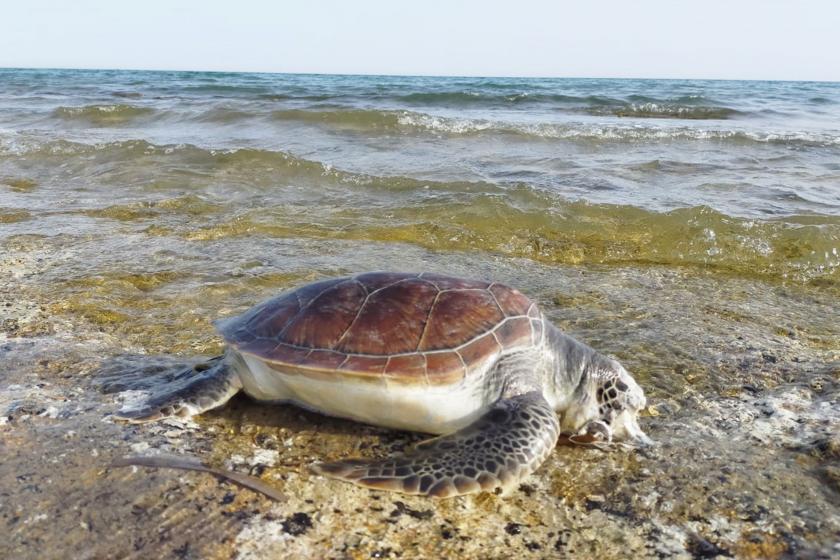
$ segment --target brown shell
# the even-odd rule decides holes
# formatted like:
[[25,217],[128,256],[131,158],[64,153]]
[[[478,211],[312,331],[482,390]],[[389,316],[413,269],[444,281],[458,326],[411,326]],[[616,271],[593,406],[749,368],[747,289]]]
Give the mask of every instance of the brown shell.
[[253,355],[281,371],[315,377],[349,377],[359,380],[385,380],[396,383],[437,385],[455,383],[497,357],[503,351],[536,344],[542,335],[542,317],[535,304],[518,291],[501,284],[463,279],[428,273],[415,274],[378,272],[317,282],[276,297],[218,325],[227,342],[241,352]]

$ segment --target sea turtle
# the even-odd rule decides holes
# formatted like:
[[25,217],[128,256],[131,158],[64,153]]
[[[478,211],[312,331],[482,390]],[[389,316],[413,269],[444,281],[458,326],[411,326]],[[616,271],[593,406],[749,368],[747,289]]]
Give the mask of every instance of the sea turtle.
[[627,439],[644,444],[651,442],[637,424],[637,412],[645,406],[644,393],[627,371],[616,361],[567,336],[547,321],[535,303],[518,291],[500,283],[463,279],[438,274],[377,272],[316,282],[275,297],[236,317],[216,323],[228,346],[225,355],[170,378],[139,407],[117,413],[125,421],[144,422],[171,416],[191,416],[221,406],[240,390],[257,400],[290,403],[328,415],[380,426],[441,435],[421,443],[404,455],[379,459],[352,459],[313,465],[314,472],[363,486],[412,494],[447,497],[485,490],[508,489],[536,469],[547,458],[561,433],[591,440]]

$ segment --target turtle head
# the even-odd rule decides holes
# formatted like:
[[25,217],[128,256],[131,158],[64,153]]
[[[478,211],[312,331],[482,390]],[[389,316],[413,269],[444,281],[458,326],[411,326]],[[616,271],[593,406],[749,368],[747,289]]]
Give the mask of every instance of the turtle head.
[[613,438],[621,440],[630,440],[638,444],[649,445],[653,443],[638,425],[638,414],[646,405],[646,399],[643,390],[621,364],[616,360],[607,357],[605,363],[606,367],[602,366],[596,371],[594,376],[595,400],[598,406],[598,420],[608,427]]
[[601,441],[626,440],[639,445],[652,445],[652,441],[641,429],[638,424],[638,414],[646,405],[646,399],[643,391],[633,378],[617,360],[596,353],[590,360],[585,369],[586,373],[576,393],[576,397],[564,416],[564,431],[583,441]]

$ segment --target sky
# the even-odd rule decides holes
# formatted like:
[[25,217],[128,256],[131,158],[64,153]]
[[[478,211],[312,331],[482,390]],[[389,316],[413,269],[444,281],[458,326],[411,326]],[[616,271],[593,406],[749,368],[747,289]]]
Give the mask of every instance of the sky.
[[0,67],[150,69],[418,75],[757,79],[817,80],[840,81],[840,0],[426,0],[410,2],[395,0],[148,0],[128,2],[117,0],[0,0]]

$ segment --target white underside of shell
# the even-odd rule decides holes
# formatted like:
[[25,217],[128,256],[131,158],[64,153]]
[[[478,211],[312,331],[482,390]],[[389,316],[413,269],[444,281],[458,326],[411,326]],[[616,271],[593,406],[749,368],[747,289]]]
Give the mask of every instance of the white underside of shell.
[[[456,386],[447,385],[439,387],[413,386],[389,384],[383,379],[381,383],[371,382],[352,383],[345,380],[319,380],[297,374],[287,374],[272,368],[257,358],[231,350],[229,357],[232,366],[236,368],[246,394],[259,401],[285,402],[328,415],[385,427],[436,434],[451,433],[472,423],[483,413],[492,402],[485,402],[486,397],[476,382],[464,382]],[[473,375],[471,379],[481,379],[483,375]]]

